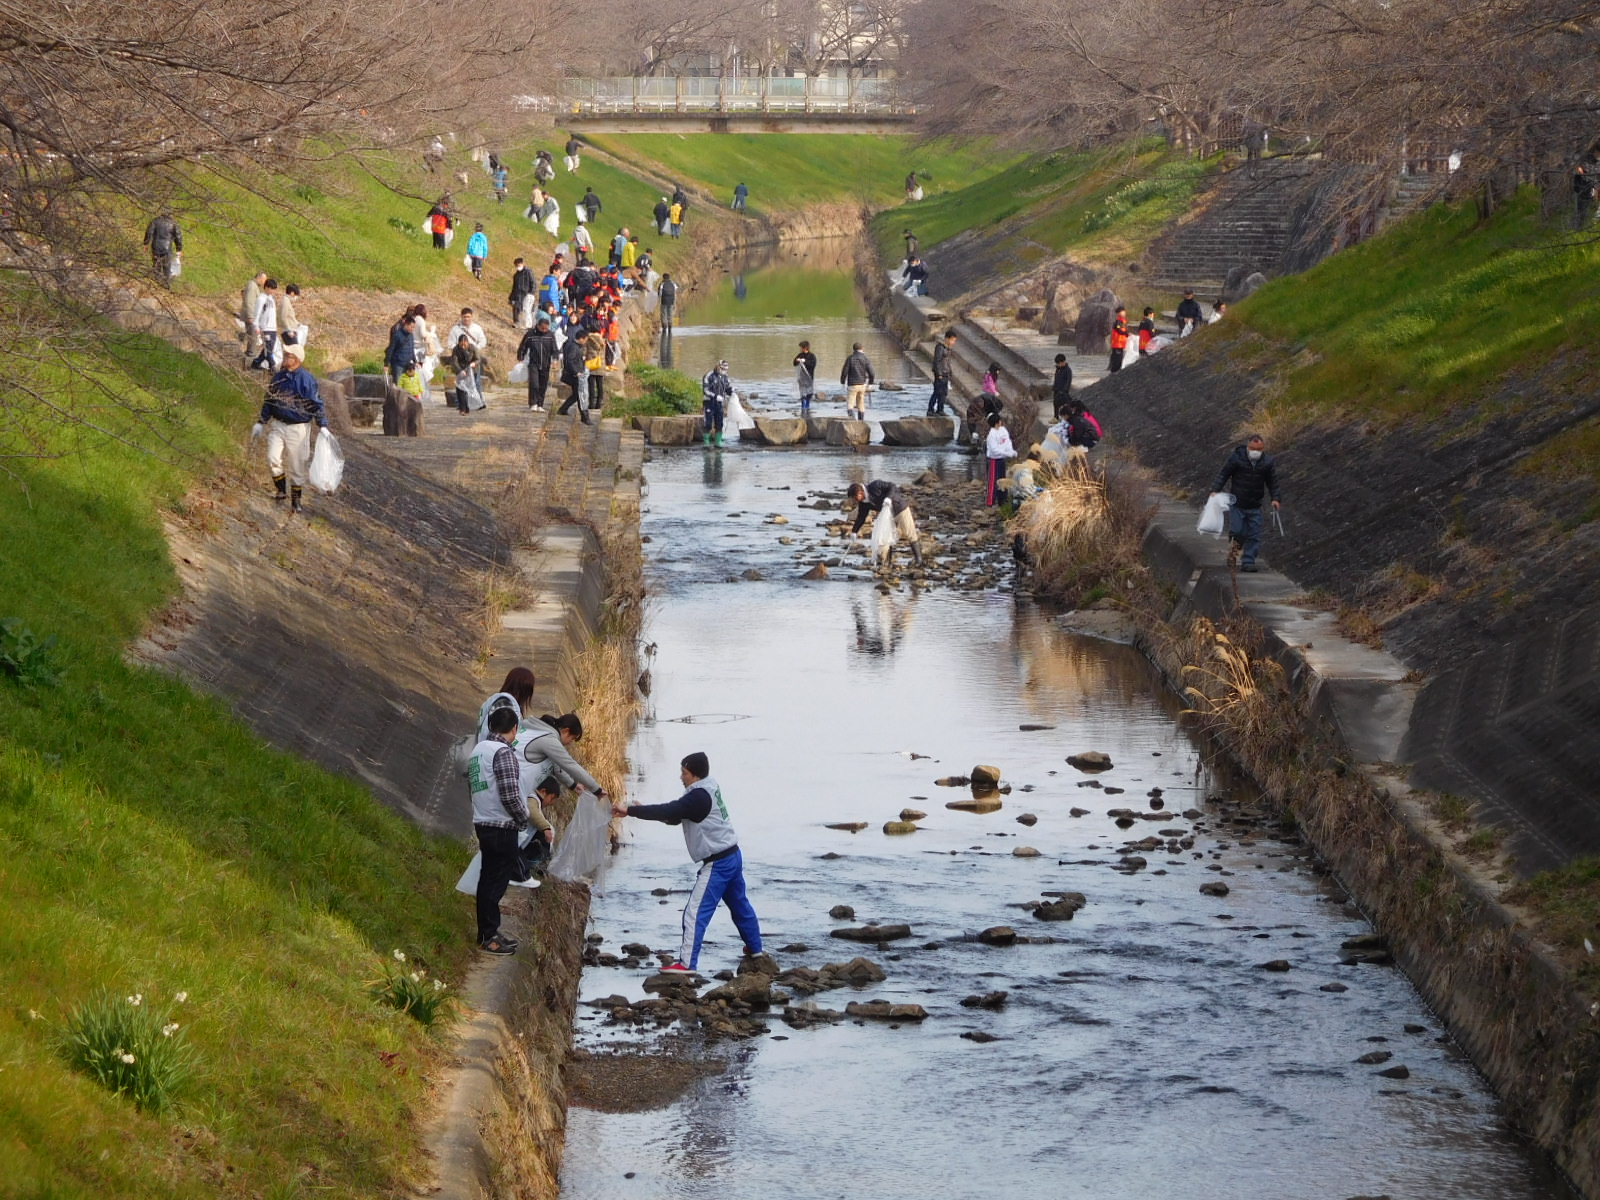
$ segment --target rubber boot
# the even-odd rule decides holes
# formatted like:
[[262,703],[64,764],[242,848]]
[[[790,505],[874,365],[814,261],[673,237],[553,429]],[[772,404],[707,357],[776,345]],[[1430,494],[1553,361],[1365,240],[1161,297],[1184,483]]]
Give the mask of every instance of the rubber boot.
[[721,431],[717,431],[715,435],[715,445],[717,448],[721,448],[723,444],[723,435]]
[[275,488],[274,501],[281,501],[287,498],[287,483],[285,475],[276,475],[271,478]]
[[911,552],[914,564],[919,568],[924,565],[924,559],[919,540],[910,542]]
[[297,513],[302,511],[302,488],[299,486],[294,486],[290,488],[291,506],[291,512]]
[[705,447],[710,447],[712,443],[712,434],[708,430],[703,437],[703,443]]

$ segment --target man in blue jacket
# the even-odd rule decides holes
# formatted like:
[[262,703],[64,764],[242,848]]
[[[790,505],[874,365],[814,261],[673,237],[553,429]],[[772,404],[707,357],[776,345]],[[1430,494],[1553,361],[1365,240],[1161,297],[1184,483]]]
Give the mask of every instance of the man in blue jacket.
[[299,351],[291,347],[284,350],[282,367],[271,378],[252,438],[265,430],[267,437],[267,461],[275,489],[274,501],[290,498],[291,512],[301,512],[303,488],[306,484],[311,450],[310,426],[313,420],[320,429],[327,430],[327,420],[315,377],[303,367]]
[[740,850],[719,786],[709,775],[709,758],[702,752],[694,752],[682,759],[680,778],[686,790],[676,801],[655,805],[613,805],[613,814],[680,825],[690,857],[700,866],[683,913],[680,956],[666,971],[686,972],[695,970],[706,929],[719,903],[727,905],[743,941],[746,956],[762,953],[762,939],[758,917],[747,897]]
[[1263,436],[1250,433],[1245,443],[1236,447],[1225,462],[1211,488],[1213,494],[1222,492],[1231,485],[1235,501],[1229,516],[1231,539],[1235,546],[1230,555],[1242,548],[1240,571],[1254,574],[1263,525],[1262,501],[1270,492],[1272,509],[1280,509],[1280,489],[1276,478],[1275,459],[1265,452]]

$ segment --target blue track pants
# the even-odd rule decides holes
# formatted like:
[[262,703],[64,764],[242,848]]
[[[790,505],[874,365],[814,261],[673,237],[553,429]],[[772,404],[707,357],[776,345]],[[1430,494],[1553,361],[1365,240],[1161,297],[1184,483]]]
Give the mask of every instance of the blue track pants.
[[701,946],[708,924],[719,903],[726,903],[742,939],[747,953],[759,953],[762,949],[762,939],[757,916],[747,897],[740,850],[736,849],[725,858],[702,863],[683,913],[683,936],[679,961],[692,969],[696,967]]

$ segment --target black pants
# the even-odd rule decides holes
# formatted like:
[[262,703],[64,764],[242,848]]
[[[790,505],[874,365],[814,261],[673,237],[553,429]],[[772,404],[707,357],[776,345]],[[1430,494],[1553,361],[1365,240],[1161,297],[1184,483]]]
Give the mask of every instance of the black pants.
[[944,413],[948,397],[949,383],[948,378],[936,378],[933,383],[933,390],[928,403],[927,415],[940,415]]
[[671,303],[663,303],[661,306],[661,327],[667,329],[672,329],[674,322],[674,316],[675,304]]
[[1113,372],[1119,371],[1122,367],[1125,352],[1125,348],[1115,348],[1110,351],[1108,367],[1108,371]]
[[557,411],[557,415],[564,415],[575,406],[581,419],[587,424],[588,417],[583,405],[584,389],[580,379],[575,376],[564,373],[560,380],[570,388],[570,394],[563,402]]
[[530,408],[544,408],[549,380],[549,366],[539,369],[530,365],[528,373],[528,403]]
[[477,939],[481,943],[499,933],[500,915],[499,905],[508,887],[517,863],[517,833],[515,829],[492,826],[474,825],[482,856],[480,875],[476,896]]
[[591,373],[588,379],[588,406],[591,411],[598,410],[602,407],[604,396],[604,381],[603,376],[597,373]]
[[260,352],[250,364],[251,368],[260,368],[271,369],[278,336],[277,331],[261,331],[262,346]]

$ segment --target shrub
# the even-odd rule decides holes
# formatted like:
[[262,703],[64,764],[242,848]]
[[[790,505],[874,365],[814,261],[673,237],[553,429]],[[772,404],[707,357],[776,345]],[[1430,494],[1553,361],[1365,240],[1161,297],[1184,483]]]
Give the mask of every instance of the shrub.
[[26,686],[53,686],[60,682],[60,670],[55,651],[58,640],[52,635],[40,638],[15,618],[0,620],[0,673]]
[[1067,604],[1084,605],[1090,596],[1122,595],[1132,581],[1146,574],[1138,551],[1152,511],[1143,492],[1143,476],[1128,468],[1108,476],[1105,466],[1073,454],[1059,476],[1048,484],[1043,492],[1023,506],[1008,528],[1021,535],[1034,563],[1035,590]]
[[606,410],[607,416],[656,416],[677,415],[698,412],[701,405],[701,390],[696,382],[681,372],[647,363],[635,363],[626,370],[631,392],[637,384],[637,393],[621,398],[615,402],[608,400]]
[[[171,1009],[159,1009],[145,1002],[142,994],[121,996],[102,990],[73,1009],[60,1035],[59,1050],[69,1065],[118,1095],[130,1099],[140,1110],[158,1113],[167,1110],[194,1072],[194,1054],[179,1023],[171,1019]],[[187,996],[179,992],[174,1002],[181,1003]]]
[[429,976],[424,968],[406,969],[406,955],[397,948],[393,953],[395,964],[385,964],[384,978],[368,983],[368,989],[377,999],[411,1016],[424,1026],[431,1027],[453,1008],[454,1000],[443,981]]

